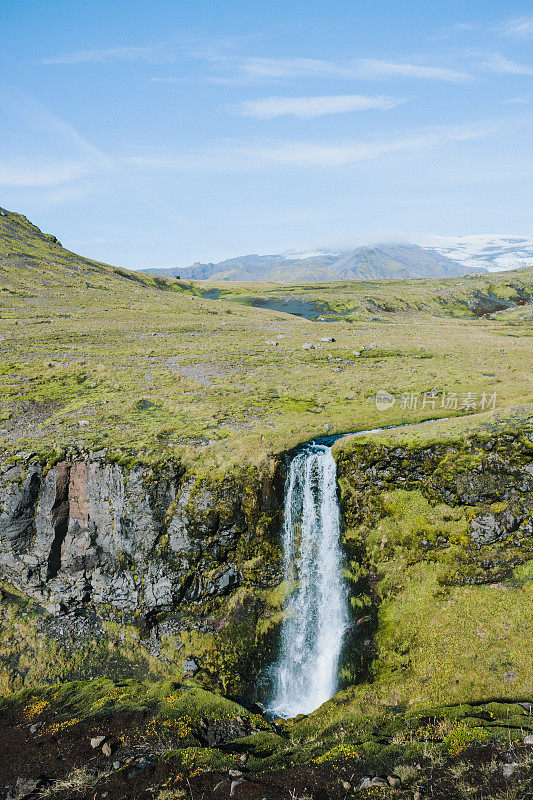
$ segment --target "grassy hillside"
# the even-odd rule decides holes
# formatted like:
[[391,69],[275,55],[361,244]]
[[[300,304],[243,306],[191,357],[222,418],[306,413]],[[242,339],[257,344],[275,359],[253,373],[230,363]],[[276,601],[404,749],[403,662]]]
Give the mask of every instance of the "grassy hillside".
[[[94,290],[122,291],[127,298],[131,290],[126,281],[145,287],[176,290],[181,288],[179,282],[125,270],[84,258],[63,248],[61,244],[54,235],[43,233],[23,215],[0,209],[0,289],[3,303],[9,299],[9,295],[28,298],[27,310],[33,309],[37,313],[42,303],[42,308],[52,307],[64,292],[68,296],[69,290],[78,292],[81,301],[92,298]],[[55,289],[59,289],[59,297],[54,297]]]
[[[176,453],[189,462],[232,464],[246,458],[254,460],[330,430],[341,432],[475,410],[441,408],[441,395],[432,402],[421,400],[424,392],[497,393],[497,407],[531,403],[531,329],[526,315],[478,317],[469,308],[477,292],[521,301],[533,288],[531,269],[482,278],[292,286],[258,285],[216,287],[143,275],[86,260],[65,250],[21,216],[6,212],[0,219],[0,337],[2,396],[0,411],[0,441],[7,452],[32,449],[46,453],[60,447],[103,449],[145,460]],[[291,311],[320,306],[327,321],[310,320],[281,311],[287,298],[297,304]],[[385,413],[376,411],[373,395],[382,387],[398,397],[398,403]],[[402,408],[401,395],[414,393],[419,399],[417,409]],[[264,299],[277,304],[274,310],[252,306]]]

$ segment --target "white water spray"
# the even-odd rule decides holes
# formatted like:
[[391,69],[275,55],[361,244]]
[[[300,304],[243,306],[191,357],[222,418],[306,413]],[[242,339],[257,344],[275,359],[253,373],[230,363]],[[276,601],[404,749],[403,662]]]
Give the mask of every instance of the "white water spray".
[[297,582],[297,586],[287,604],[285,621],[282,626],[280,658],[273,668],[274,689],[269,711],[281,717],[293,717],[300,713],[311,713],[336,692],[338,663],[344,635],[348,624],[347,595],[342,578],[342,557],[340,547],[340,522],[336,480],[336,466],[330,447],[312,443],[293,458],[285,486],[285,511],[283,535],[284,569],[285,580]]

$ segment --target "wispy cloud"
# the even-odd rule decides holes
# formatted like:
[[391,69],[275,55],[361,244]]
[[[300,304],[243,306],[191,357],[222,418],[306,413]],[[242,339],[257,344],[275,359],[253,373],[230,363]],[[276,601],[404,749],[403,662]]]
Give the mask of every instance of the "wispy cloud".
[[466,72],[442,67],[431,66],[414,63],[400,63],[380,60],[378,59],[364,59],[357,61],[362,77],[375,78],[402,77],[420,79],[429,79],[454,82],[462,82],[470,80],[472,76]]
[[239,142],[231,141],[207,148],[190,150],[177,156],[150,154],[130,157],[127,162],[131,167],[169,171],[225,171],[262,169],[274,166],[313,167],[331,168],[364,162],[395,153],[419,152],[423,149],[430,149],[454,142],[461,142],[483,138],[495,132],[495,125],[478,125],[451,127],[440,127],[402,134],[379,141],[355,141],[328,143],[298,142]]
[[524,65],[508,59],[501,55],[497,54],[490,54],[484,61],[482,65],[484,68],[494,73],[500,74],[519,75],[533,75],[533,67],[528,65]]
[[335,95],[333,96],[284,97],[271,97],[242,102],[236,106],[236,110],[243,115],[263,119],[269,119],[281,116],[294,116],[302,118],[312,118],[332,114],[342,113],[365,110],[390,110],[407,101],[403,98],[398,98],[383,96],[353,95]]
[[[24,131],[30,138],[31,148],[26,147],[26,153],[33,151],[35,155],[19,155],[16,149],[11,158],[6,148],[3,149],[0,165],[0,184],[5,186],[38,187],[55,186],[67,183],[94,172],[113,169],[113,160],[105,153],[90,143],[77,129],[44,106],[32,97],[17,90],[1,89],[0,100],[4,114],[20,132]],[[46,152],[50,156],[38,155]]]
[[250,78],[258,80],[274,80],[313,77],[352,79],[385,79],[393,77],[403,77],[419,79],[429,79],[454,82],[461,82],[470,80],[472,76],[466,72],[442,67],[416,63],[394,62],[377,59],[361,59],[347,63],[338,63],[320,59],[300,58],[279,59],[265,58],[246,59],[241,66],[244,73]]
[[[197,59],[235,69],[249,81],[270,81],[303,78],[372,79],[387,79],[397,77],[455,82],[469,81],[473,77],[462,70],[422,63],[418,60],[399,62],[380,59],[358,59],[342,63],[316,58],[246,58],[237,60],[234,49],[230,58],[227,54],[231,46],[223,42],[216,45],[194,41],[188,42],[179,40],[163,42],[141,46],[121,46],[106,48],[85,49],[48,57],[38,63],[48,65],[108,64],[114,62],[144,62],[154,64],[172,64],[188,58]],[[212,78],[215,82],[230,83],[236,80],[219,75]],[[175,78],[154,77],[153,82],[174,82]]]
[[477,30],[480,27],[478,23],[466,22],[456,23],[451,26],[450,30],[463,31],[469,32]]
[[527,105],[531,102],[527,97],[523,96],[516,96],[503,101],[502,100],[503,104],[520,105]]
[[171,77],[154,77],[150,78],[150,82],[157,83],[161,83],[172,84],[183,83],[186,79],[183,77],[179,77],[173,76]]
[[164,40],[141,45],[118,46],[103,48],[95,48],[78,50],[48,57],[40,61],[40,64],[57,65],[100,64],[118,62],[144,62],[154,64],[171,64],[188,59],[209,62],[225,61],[229,54],[234,54],[241,43],[242,37],[219,37],[212,39],[207,39],[186,33],[171,36]]
[[446,40],[457,37],[457,35],[464,34],[469,34],[478,30],[483,27],[480,23],[464,22],[460,22],[451,25],[444,28],[440,34],[436,34],[433,38],[440,40]]
[[76,151],[76,157],[81,153],[92,161],[104,166],[110,166],[110,160],[104,152],[93,145],[74,127],[31,96],[17,90],[0,89],[0,98],[4,112],[20,125],[39,134],[51,135],[57,146],[64,153],[66,149]]
[[520,38],[533,38],[533,16],[523,17],[509,20],[501,26],[500,31],[503,35]]
[[324,144],[292,143],[263,148],[255,154],[266,163],[291,164],[306,166],[323,166],[328,167],[348,165],[399,152],[417,151],[423,148],[432,148],[454,141],[464,141],[480,138],[489,134],[487,128],[440,128],[409,134],[375,142],[353,142],[337,144]]
[[158,44],[146,46],[125,46],[109,48],[80,50],[65,54],[44,59],[40,63],[48,65],[69,65],[107,63],[117,61],[142,61],[156,64],[176,62],[180,57],[168,50],[166,46]]
[[251,77],[261,79],[279,79],[309,77],[334,77],[349,78],[354,77],[354,69],[324,60],[308,58],[249,58],[242,63],[242,70]]
[[12,187],[44,187],[58,185],[87,175],[90,170],[86,162],[70,160],[60,161],[52,161],[40,159],[14,159],[10,161],[0,161],[0,185]]

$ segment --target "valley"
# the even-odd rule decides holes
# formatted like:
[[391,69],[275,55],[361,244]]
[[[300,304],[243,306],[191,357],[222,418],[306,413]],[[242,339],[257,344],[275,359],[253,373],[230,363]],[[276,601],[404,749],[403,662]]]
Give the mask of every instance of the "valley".
[[[127,798],[228,797],[286,800],[290,797],[464,797],[482,785],[487,797],[527,798],[533,730],[531,664],[533,508],[532,348],[533,267],[478,276],[318,282],[245,282],[181,279],[115,268],[71,253],[20,215],[3,209],[0,215],[0,577],[0,734],[7,743],[0,760],[4,797]],[[280,718],[264,710],[270,701],[267,674],[294,641],[291,613],[301,613],[304,580],[332,610],[344,591],[347,613],[341,638],[332,636],[320,650],[334,667],[333,694],[315,709],[294,706]],[[282,533],[288,512],[306,492],[311,555],[328,534],[337,544],[342,565],[325,566],[324,554],[290,574]],[[302,444],[327,441],[327,477],[320,456],[310,461],[301,492],[288,490]],[[312,527],[321,503],[338,503],[338,526]],[[313,583],[316,568],[328,581]]]

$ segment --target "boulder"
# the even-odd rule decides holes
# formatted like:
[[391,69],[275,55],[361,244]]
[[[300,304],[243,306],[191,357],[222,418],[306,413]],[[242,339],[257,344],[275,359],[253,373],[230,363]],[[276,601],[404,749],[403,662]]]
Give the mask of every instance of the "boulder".
[[508,778],[512,777],[515,772],[519,769],[520,765],[516,761],[508,764],[504,764],[502,768],[502,773],[504,778]]
[[118,744],[116,741],[108,740],[103,743],[101,750],[104,756],[110,757],[117,748]]
[[96,749],[102,745],[106,739],[106,735],[102,735],[95,737],[91,738],[90,743],[92,749]]
[[195,660],[192,658],[185,661],[183,668],[184,674],[189,675],[193,675],[197,673],[199,669],[199,667]]
[[229,796],[233,797],[238,786],[242,783],[243,783],[244,779],[245,778],[241,777],[233,780],[231,782]]

